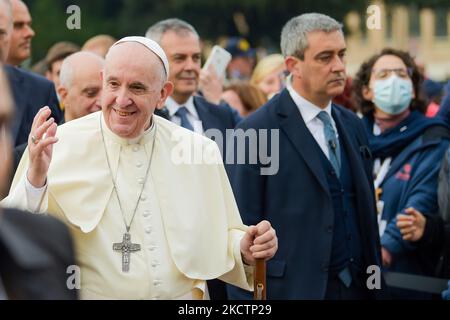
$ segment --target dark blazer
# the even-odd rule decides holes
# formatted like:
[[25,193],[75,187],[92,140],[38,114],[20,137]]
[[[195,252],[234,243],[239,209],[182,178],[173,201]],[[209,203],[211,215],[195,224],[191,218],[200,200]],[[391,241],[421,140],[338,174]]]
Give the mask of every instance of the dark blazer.
[[220,130],[225,137],[226,129],[233,129],[242,119],[239,115],[237,111],[226,104],[216,105],[209,102],[205,98],[198,96],[194,96],[194,104],[198,113],[199,117],[202,122],[203,128],[205,132],[210,129],[216,129]]
[[15,112],[11,130],[14,147],[27,142],[33,120],[39,109],[45,106],[49,106],[52,112],[52,116],[56,123],[60,123],[63,118],[63,114],[59,106],[59,104],[53,83],[41,76],[6,64],[5,69],[12,92],[15,104]]
[[[226,155],[226,133],[227,129],[234,129],[236,126],[242,119],[237,111],[227,104],[214,105],[201,96],[194,96],[194,105],[197,111],[199,117],[202,122],[203,130],[205,131],[205,135],[217,142],[223,157]],[[171,120],[167,108],[156,109],[155,114],[164,118],[170,121]],[[210,129],[215,129],[219,131],[222,136],[220,141],[213,130]]]
[[[265,166],[260,163],[231,165],[229,169],[229,176],[243,221],[246,225],[256,224],[265,219],[269,221],[277,232],[279,248],[274,258],[267,263],[267,299],[323,299],[326,291],[332,244],[332,232],[334,221],[330,221],[328,217],[334,217],[332,201],[329,191],[325,172],[321,164],[320,155],[312,150],[317,149],[315,140],[308,129],[298,109],[287,90],[284,90],[265,105],[240,123],[237,128],[279,130],[279,154],[279,169],[276,174],[262,176],[259,170]],[[356,115],[342,107],[333,104],[332,115],[341,133],[341,138],[348,156],[355,186],[356,197],[357,221],[361,236],[364,255],[363,268],[365,272],[368,265],[381,265],[379,239],[373,185],[371,174],[372,163],[364,128]],[[228,287],[229,297],[235,299],[250,299],[252,295],[233,287]],[[269,138],[268,154],[278,153],[277,149],[272,150]],[[248,157],[248,146],[246,152]]]
[[4,209],[0,214],[0,276],[8,294],[8,298],[17,299],[50,300],[57,299],[77,299],[78,294],[77,290],[68,290],[67,281],[70,275],[66,273],[68,267],[75,264],[73,248],[70,235],[65,225],[61,222],[54,218],[42,215],[32,214],[16,210]]

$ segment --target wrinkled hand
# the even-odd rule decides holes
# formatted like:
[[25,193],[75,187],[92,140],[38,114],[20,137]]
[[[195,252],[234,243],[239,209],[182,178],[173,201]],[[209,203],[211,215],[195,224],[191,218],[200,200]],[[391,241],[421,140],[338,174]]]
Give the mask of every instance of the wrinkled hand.
[[34,187],[39,188],[44,186],[46,182],[48,169],[51,161],[53,146],[58,140],[55,136],[57,129],[57,124],[55,123],[53,118],[47,119],[51,116],[51,111],[49,107],[44,107],[39,110],[34,119],[28,141],[28,149],[30,162],[27,175],[28,180]]
[[383,247],[381,248],[382,254],[382,263],[384,267],[389,267],[392,263],[392,256],[390,252],[386,249]]
[[271,226],[271,224],[267,221],[262,221],[256,226],[250,226],[242,239],[240,243],[240,247],[243,260],[248,265],[255,265],[255,259],[263,259],[268,260],[272,258],[275,254],[278,248],[278,239],[275,231]]
[[223,85],[222,81],[217,74],[213,66],[211,64],[207,70],[202,70],[200,73],[199,84],[199,88],[202,92],[206,100],[212,103],[216,104],[220,103],[221,96],[223,92]]
[[426,223],[426,218],[420,212],[413,208],[409,208],[405,210],[406,214],[399,214],[397,217],[397,225],[402,235],[404,240],[408,241],[412,241],[414,242],[420,240],[423,236],[424,231]]

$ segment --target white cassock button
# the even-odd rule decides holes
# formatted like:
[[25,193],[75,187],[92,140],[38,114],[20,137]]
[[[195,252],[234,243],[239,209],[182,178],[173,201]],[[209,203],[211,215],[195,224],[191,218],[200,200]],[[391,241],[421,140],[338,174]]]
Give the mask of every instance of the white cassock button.
[[145,181],[145,179],[143,178],[139,178],[138,181],[139,184],[143,185]]
[[151,267],[157,267],[158,265],[158,261],[154,260],[151,265],[153,266]]
[[140,168],[144,165],[140,162],[136,164],[137,169],[138,168]]
[[138,152],[140,149],[141,148],[137,145],[133,147],[133,151],[136,152]]
[[145,230],[147,234],[150,234],[152,232],[152,228],[151,227],[147,227]]
[[147,198],[146,195],[143,194],[140,199],[142,200],[140,201],[146,201]]
[[156,247],[157,246],[151,246],[148,248],[150,252],[151,250],[152,252],[155,251]]
[[149,217],[150,215],[150,211],[146,210],[145,212],[144,210],[143,216],[145,217]]
[[154,280],[153,283],[154,286],[158,286],[162,284],[162,281],[158,280]]

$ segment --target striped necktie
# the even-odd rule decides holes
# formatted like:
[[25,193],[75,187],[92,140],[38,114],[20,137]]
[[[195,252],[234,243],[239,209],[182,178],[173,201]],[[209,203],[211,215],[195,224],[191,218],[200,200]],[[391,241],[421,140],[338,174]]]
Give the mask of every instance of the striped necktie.
[[324,123],[324,131],[326,142],[327,140],[327,145],[329,153],[329,160],[333,167],[335,171],[338,178],[340,174],[341,163],[340,158],[341,160],[340,147],[339,142],[336,136],[336,133],[331,121],[331,118],[327,112],[322,111],[316,116]]
[[194,129],[187,117],[188,111],[186,107],[183,106],[179,108],[175,114],[177,116],[181,119],[181,126],[189,130],[194,131]]

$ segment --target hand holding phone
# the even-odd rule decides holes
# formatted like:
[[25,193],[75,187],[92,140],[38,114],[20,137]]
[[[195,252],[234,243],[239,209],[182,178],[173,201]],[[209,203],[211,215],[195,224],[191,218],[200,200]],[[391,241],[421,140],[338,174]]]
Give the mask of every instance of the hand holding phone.
[[204,70],[207,70],[211,64],[215,69],[216,73],[219,78],[223,78],[225,76],[225,72],[228,65],[231,60],[232,57],[230,53],[224,49],[219,46],[215,45],[212,50],[211,53],[203,67]]

